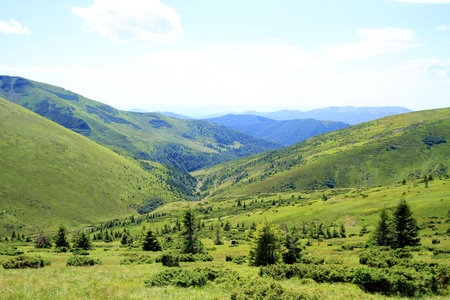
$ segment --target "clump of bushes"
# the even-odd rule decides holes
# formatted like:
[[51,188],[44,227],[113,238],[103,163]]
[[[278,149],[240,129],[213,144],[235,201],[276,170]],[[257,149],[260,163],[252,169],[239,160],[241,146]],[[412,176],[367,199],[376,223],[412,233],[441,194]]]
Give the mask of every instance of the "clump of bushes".
[[288,279],[294,277],[302,279],[307,278],[312,279],[317,282],[351,282],[353,279],[353,269],[347,266],[330,264],[315,265],[311,265],[299,263],[291,264],[283,264],[279,264],[261,267],[259,273],[260,276],[267,276],[276,279]]
[[362,266],[355,269],[354,274],[354,283],[359,285],[362,289],[368,292],[379,292],[385,294],[389,294],[415,297],[426,294],[437,293],[440,288],[444,288],[448,285],[450,277],[450,267],[446,266],[441,266],[436,263],[422,262],[416,262],[411,260],[412,256],[408,249],[399,249],[393,250],[388,247],[377,247],[368,249],[359,253],[360,259],[360,263],[368,267]]
[[395,294],[412,297],[432,293],[436,293],[439,285],[439,279],[431,273],[425,272],[418,272],[412,268],[403,268],[399,267],[391,268],[378,268],[356,267],[354,274],[354,283],[358,285],[367,292],[379,292],[385,294]]
[[15,256],[19,255],[24,254],[24,252],[20,250],[17,249],[17,247],[0,247],[0,255],[11,256]]
[[208,268],[182,269],[177,268],[175,269],[167,269],[160,272],[156,274],[151,278],[144,283],[148,286],[161,286],[170,285],[182,287],[199,286],[203,286],[209,281],[213,281],[219,278],[223,278],[229,275],[226,274],[234,273],[227,270],[219,270],[207,267]]
[[149,264],[153,263],[154,260],[149,256],[147,255],[143,255],[133,254],[128,257],[127,257],[120,261],[120,265],[142,264]]
[[45,266],[51,265],[50,261],[46,260],[39,256],[35,257],[33,257],[27,256],[22,254],[5,260],[2,263],[3,268],[6,269],[14,269],[35,268],[41,268]]
[[156,262],[160,262],[165,266],[179,266],[179,262],[185,262],[208,261],[212,261],[213,259],[212,255],[208,253],[198,253],[194,254],[190,253],[183,253],[167,252],[163,252],[156,260]]
[[74,257],[70,257],[66,263],[66,266],[85,266],[102,265],[102,263],[99,259],[95,259],[90,257],[82,256],[72,256]]
[[233,262],[237,264],[242,264],[246,262],[247,258],[247,256],[243,255],[226,255],[225,260],[225,261],[229,261]]
[[312,296],[288,290],[281,285],[280,283],[265,279],[261,278],[253,279],[242,281],[239,286],[231,291],[230,299],[234,300],[255,299],[263,299],[274,300],[283,299],[288,300],[315,299],[319,299],[315,296]]
[[71,252],[75,255],[81,255],[85,256],[90,254],[89,253],[87,250],[81,249],[72,249]]

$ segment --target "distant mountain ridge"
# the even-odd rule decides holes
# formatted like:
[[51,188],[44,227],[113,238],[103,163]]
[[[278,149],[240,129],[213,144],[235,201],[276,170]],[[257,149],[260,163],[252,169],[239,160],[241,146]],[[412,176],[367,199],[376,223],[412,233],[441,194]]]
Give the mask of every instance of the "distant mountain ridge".
[[254,137],[241,132],[234,131],[224,126],[209,123],[205,121],[176,119],[153,113],[143,113],[122,111],[58,87],[18,77],[0,76],[0,96],[12,102],[27,108],[46,118],[102,144],[119,153],[131,156],[136,159],[149,160],[173,166],[184,171],[191,171],[211,166],[223,162],[269,150],[282,148],[282,145]]
[[284,110],[273,112],[264,112],[248,111],[241,114],[244,115],[256,115],[280,121],[282,120],[305,119],[311,118],[319,120],[339,121],[353,125],[378,119],[387,116],[411,112],[409,108],[393,106],[375,107],[361,107],[345,106],[343,107],[330,107],[312,110],[303,112],[298,110]]
[[224,116],[215,118],[203,119],[206,121],[226,126],[231,129],[240,131],[262,139],[274,142],[279,143],[285,146],[290,146],[297,143],[317,135],[328,132],[345,128],[351,125],[342,122],[328,121],[323,121],[312,119],[305,119],[278,121],[264,117],[253,115],[240,115],[231,114]]

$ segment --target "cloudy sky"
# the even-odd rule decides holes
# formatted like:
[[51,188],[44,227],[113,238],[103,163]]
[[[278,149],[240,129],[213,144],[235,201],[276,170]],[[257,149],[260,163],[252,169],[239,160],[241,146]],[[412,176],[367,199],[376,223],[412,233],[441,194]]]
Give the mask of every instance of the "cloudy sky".
[[86,97],[123,109],[141,108],[150,111],[163,110],[193,115],[215,111],[276,110],[284,108],[305,110],[330,106],[404,106],[414,110],[448,107],[450,103],[450,0],[193,0],[47,0],[43,1],[17,0],[2,2],[0,13],[0,74],[18,76],[63,87]]

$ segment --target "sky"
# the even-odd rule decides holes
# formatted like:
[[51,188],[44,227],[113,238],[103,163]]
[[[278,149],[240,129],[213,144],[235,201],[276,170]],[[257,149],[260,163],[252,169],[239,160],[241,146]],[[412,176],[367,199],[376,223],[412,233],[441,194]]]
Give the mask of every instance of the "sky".
[[332,106],[401,106],[416,110],[450,107],[450,0],[186,0],[23,0],[3,1],[0,12],[0,74],[22,77],[62,87],[91,99],[125,110],[137,108],[148,111],[168,111],[192,116],[216,112],[271,111],[286,109],[307,110]]

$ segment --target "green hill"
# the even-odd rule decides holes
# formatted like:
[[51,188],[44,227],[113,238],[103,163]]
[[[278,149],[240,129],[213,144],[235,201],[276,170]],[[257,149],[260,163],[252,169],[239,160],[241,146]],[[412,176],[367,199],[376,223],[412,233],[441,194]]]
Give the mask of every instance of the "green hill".
[[200,189],[206,194],[213,193],[213,195],[248,194],[263,192],[288,192],[306,190],[353,187],[371,187],[391,184],[404,180],[415,179],[428,175],[446,174],[450,165],[450,149],[447,142],[450,138],[450,108],[409,113],[387,117],[341,130],[317,136],[287,148],[268,152],[231,162],[193,173],[202,183]]
[[224,126],[209,123],[204,121],[176,119],[153,113],[142,113],[121,111],[109,106],[89,99],[61,88],[18,77],[0,76],[0,96],[10,101],[32,110],[38,114],[104,145],[117,152],[129,155],[137,159],[144,159],[170,165],[184,171],[192,171],[238,158],[268,150],[282,148],[280,144],[259,139],[243,133],[234,131]]
[[[17,105],[0,98],[0,233],[10,233],[15,230],[26,233],[53,230],[61,223],[71,227],[86,226],[113,218],[128,216],[151,205],[181,199],[182,190],[177,191],[175,183],[176,178],[171,170],[153,163],[140,162],[147,167],[145,171],[137,161],[123,157],[84,137]],[[173,186],[168,185],[169,176]]]

